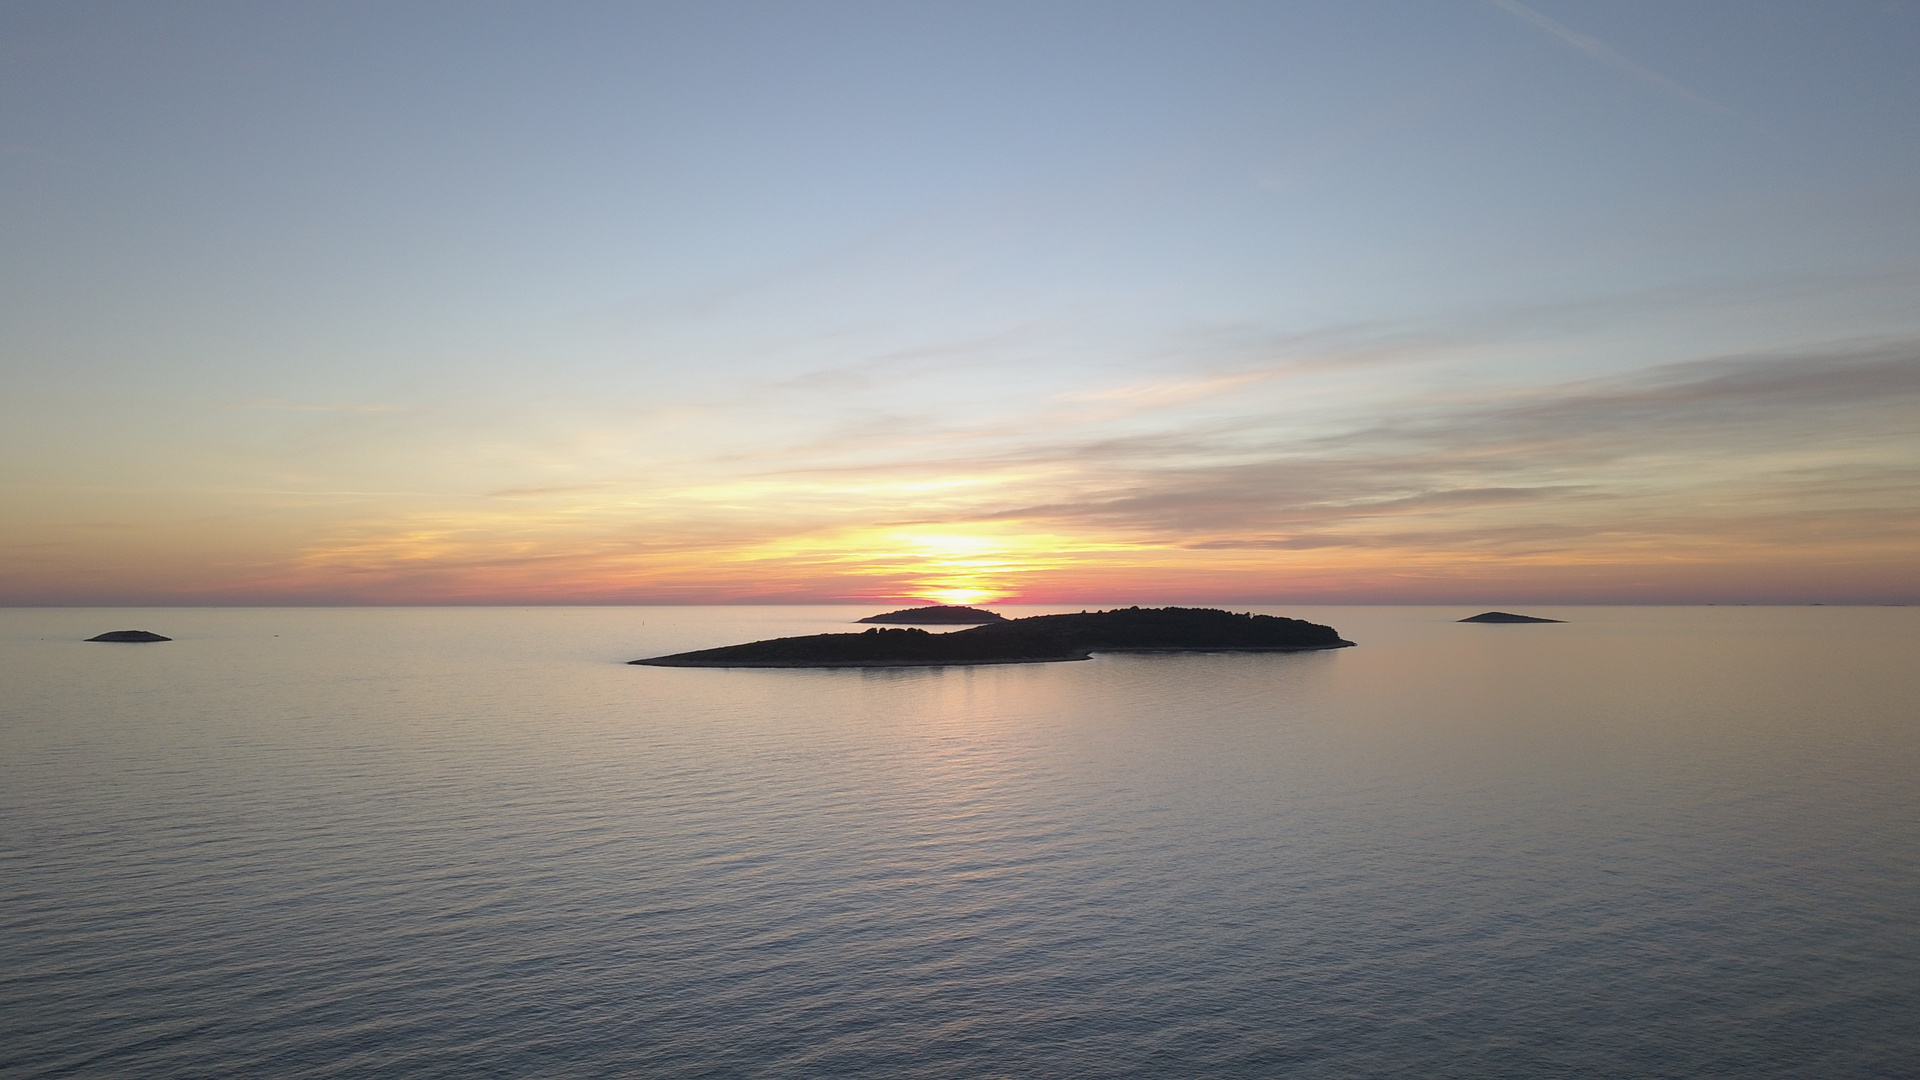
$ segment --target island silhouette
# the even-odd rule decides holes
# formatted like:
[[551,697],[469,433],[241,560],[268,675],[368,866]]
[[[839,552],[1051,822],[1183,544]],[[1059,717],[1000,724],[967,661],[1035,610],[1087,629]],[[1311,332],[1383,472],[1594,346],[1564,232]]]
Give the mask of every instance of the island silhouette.
[[144,630],[119,630],[104,633],[85,640],[92,642],[141,643],[170,641],[170,638]]
[[1004,616],[992,612],[965,606],[938,605],[898,610],[864,618],[856,621],[863,624],[952,625],[992,623],[1006,621]]
[[1560,623],[1564,620],[1536,617],[1497,611],[1491,611],[1456,621],[1464,623]]
[[993,622],[961,631],[937,634],[913,628],[885,629],[773,639],[630,661],[636,665],[671,667],[827,668],[1027,663],[1085,660],[1095,652],[1290,652],[1351,647],[1332,627],[1289,618],[1210,609],[1171,607],[1154,609],[1130,608],[1088,613],[1047,615]]

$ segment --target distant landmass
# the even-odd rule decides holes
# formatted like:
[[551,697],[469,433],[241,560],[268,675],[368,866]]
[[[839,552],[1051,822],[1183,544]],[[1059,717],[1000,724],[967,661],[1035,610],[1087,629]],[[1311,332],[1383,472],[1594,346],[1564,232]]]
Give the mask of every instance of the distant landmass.
[[1464,623],[1560,623],[1564,620],[1535,617],[1504,612],[1491,611],[1456,621]]
[[938,634],[916,629],[870,629],[863,632],[783,638],[631,661],[636,665],[678,667],[826,668],[1025,663],[1085,660],[1094,652],[1301,651],[1351,647],[1332,627],[1289,618],[1180,607],[1145,609],[1135,607],[1101,612],[1037,616],[992,622],[962,631]]
[[996,613],[970,607],[940,605],[898,610],[857,620],[861,624],[955,625],[962,624],[982,624],[1006,621],[1004,617]]
[[170,638],[142,630],[120,630],[101,634],[85,640],[92,642],[104,642],[137,643],[170,641]]

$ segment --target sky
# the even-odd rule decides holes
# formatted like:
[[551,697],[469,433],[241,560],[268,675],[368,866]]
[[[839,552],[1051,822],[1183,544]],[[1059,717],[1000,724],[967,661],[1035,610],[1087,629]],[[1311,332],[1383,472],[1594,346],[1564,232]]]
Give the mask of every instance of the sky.
[[113,4],[0,0],[0,604],[1016,603],[1914,603],[1920,587],[1920,3],[1855,0],[1378,0],[1140,3],[997,2]]

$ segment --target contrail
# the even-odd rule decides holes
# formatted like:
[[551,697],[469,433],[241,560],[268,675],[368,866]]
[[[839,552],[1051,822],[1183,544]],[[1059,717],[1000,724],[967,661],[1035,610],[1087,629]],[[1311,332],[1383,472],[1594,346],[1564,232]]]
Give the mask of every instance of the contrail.
[[1704,97],[1671,78],[1637,64],[1600,40],[1578,32],[1551,18],[1515,0],[1487,0],[1493,5],[1549,34],[1630,78],[1657,89],[1701,109],[1735,118],[1752,125],[1750,120],[1736,111]]

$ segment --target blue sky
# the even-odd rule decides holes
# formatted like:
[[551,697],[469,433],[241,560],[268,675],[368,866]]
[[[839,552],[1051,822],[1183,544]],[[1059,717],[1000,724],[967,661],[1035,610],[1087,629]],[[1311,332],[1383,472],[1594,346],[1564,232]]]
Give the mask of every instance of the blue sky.
[[0,602],[626,600],[958,596],[1063,599],[1916,599],[1920,392],[1920,8],[1910,3],[1435,3],[434,5],[0,4],[0,553]]

